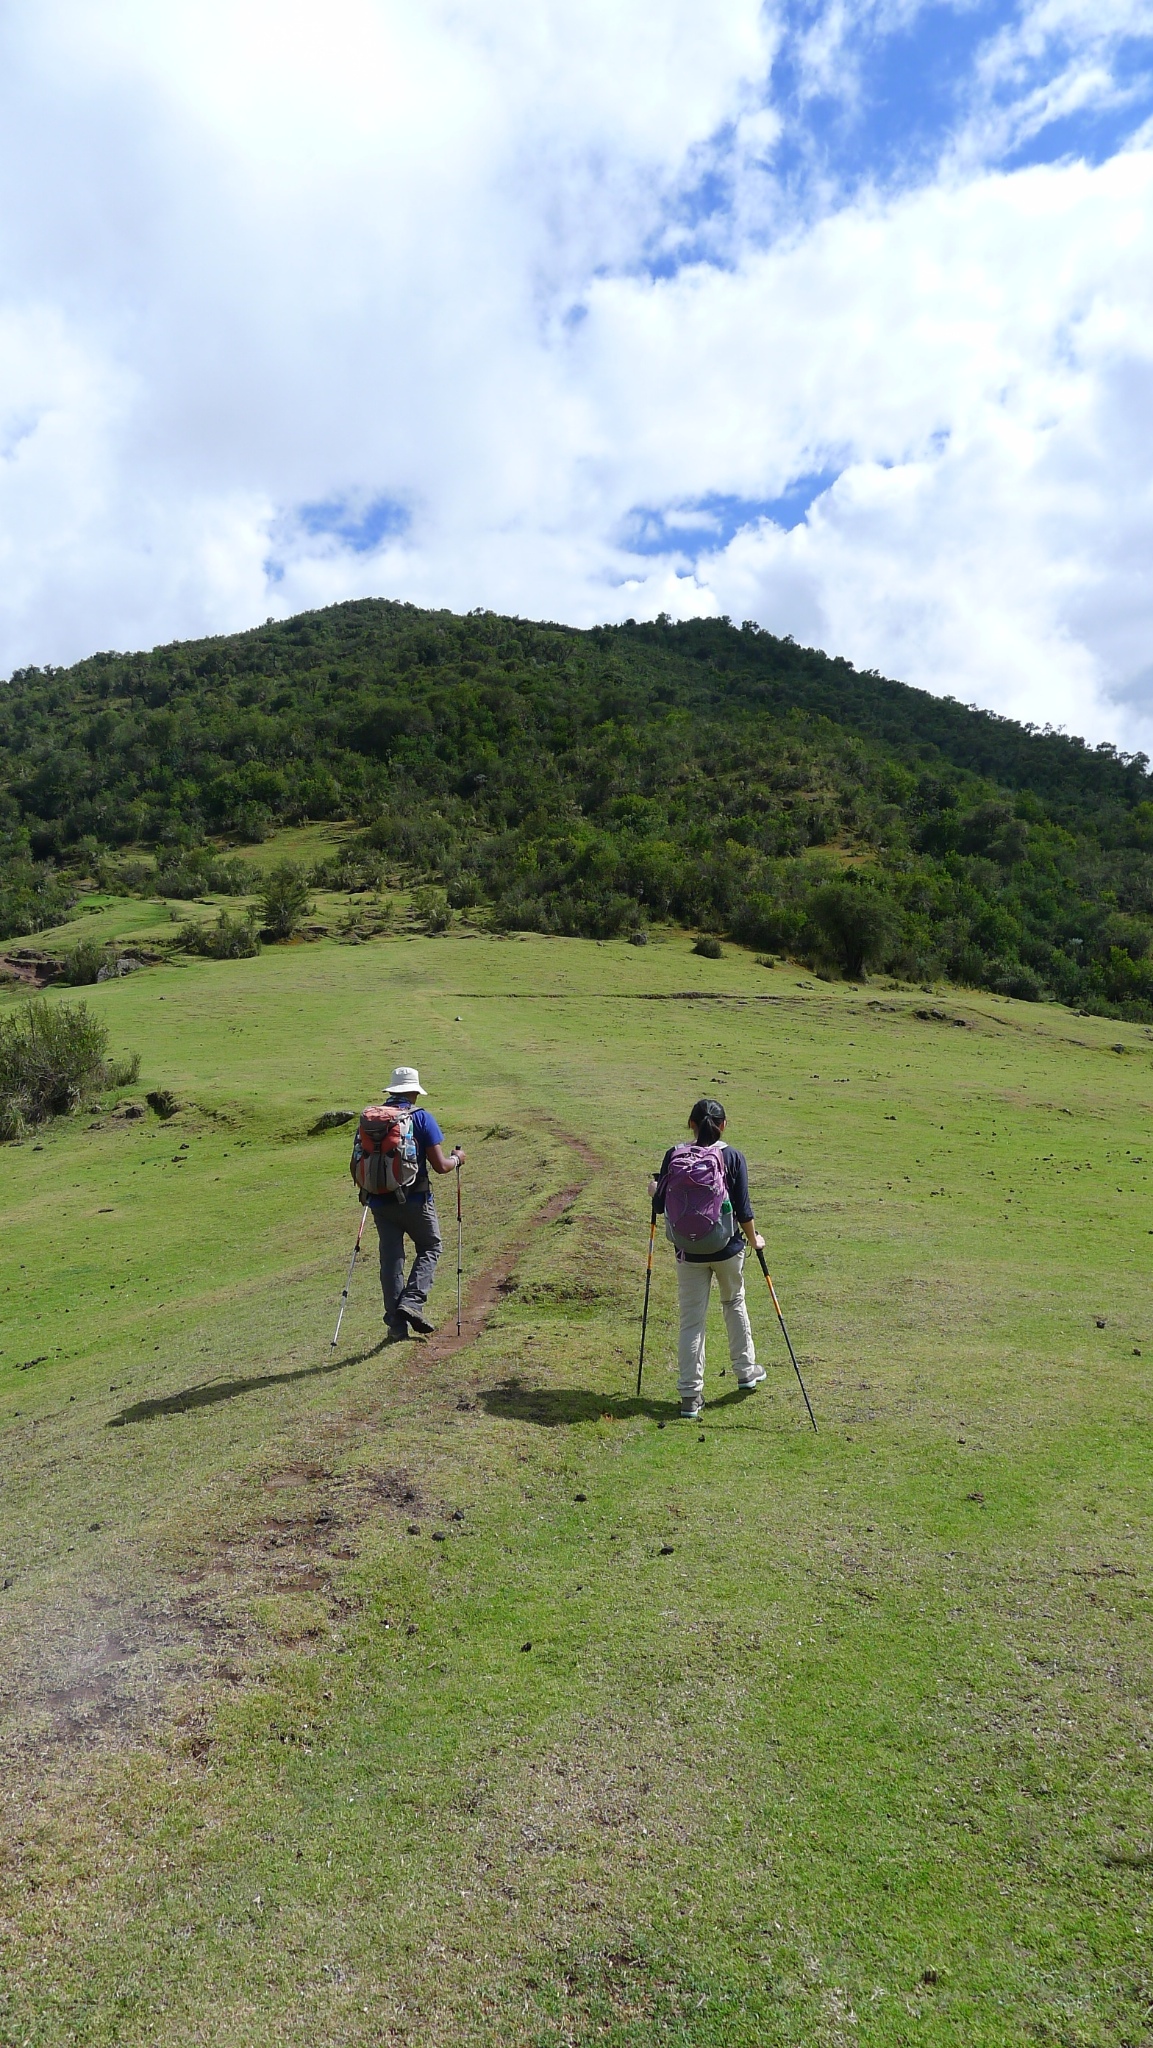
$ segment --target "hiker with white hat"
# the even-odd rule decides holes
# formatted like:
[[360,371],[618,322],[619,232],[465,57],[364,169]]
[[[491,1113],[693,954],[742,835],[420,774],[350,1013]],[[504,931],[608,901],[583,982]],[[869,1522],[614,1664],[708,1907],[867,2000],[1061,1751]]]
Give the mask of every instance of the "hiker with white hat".
[[[372,1214],[379,1238],[384,1317],[391,1339],[404,1340],[414,1331],[429,1335],[435,1327],[425,1312],[441,1250],[442,1240],[428,1169],[444,1176],[459,1170],[466,1154],[459,1144],[446,1157],[442,1132],[432,1113],[416,1104],[424,1093],[417,1069],[399,1064],[391,1075],[385,1103],[362,1112],[350,1169]],[[406,1280],[406,1238],[410,1240],[416,1254]]]

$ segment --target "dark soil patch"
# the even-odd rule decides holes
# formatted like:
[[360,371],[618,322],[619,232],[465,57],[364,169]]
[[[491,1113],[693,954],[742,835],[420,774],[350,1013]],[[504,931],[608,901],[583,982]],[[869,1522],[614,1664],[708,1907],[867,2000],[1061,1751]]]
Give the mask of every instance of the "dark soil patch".
[[578,1182],[554,1194],[534,1212],[524,1232],[516,1243],[505,1247],[490,1265],[471,1280],[462,1307],[461,1326],[459,1334],[453,1322],[447,1323],[420,1346],[418,1355],[421,1366],[431,1357],[442,1358],[452,1355],[473,1342],[483,1331],[495,1306],[507,1295],[515,1267],[538,1230],[555,1222],[573,1206],[583,1189],[584,1183]]
[[[138,1741],[172,1708],[174,1695],[216,1683],[242,1684],[254,1631],[245,1614],[253,1601],[270,1593],[306,1592],[323,1596],[334,1625],[352,1615],[360,1603],[333,1583],[342,1561],[357,1556],[347,1536],[381,1511],[399,1524],[459,1523],[460,1513],[427,1497],[409,1472],[389,1469],[338,1475],[314,1460],[300,1459],[264,1473],[257,1482],[264,1495],[306,1494],[299,1511],[267,1515],[210,1541],[150,1599],[130,1601],[94,1592],[82,1608],[53,1616],[50,1632],[13,1679],[7,1702],[8,1732],[0,1747],[43,1761],[70,1748]],[[513,1241],[469,1285],[458,1335],[453,1321],[422,1345],[413,1347],[413,1364],[451,1355],[476,1339],[508,1289],[516,1265],[538,1231],[555,1223],[573,1207],[588,1179],[587,1173],[542,1201]],[[353,1364],[352,1357],[300,1371],[212,1381],[167,1396],[139,1401],[110,1419],[109,1427],[132,1426]],[[591,1172],[602,1164],[591,1145],[549,1124]],[[198,1731],[187,1744],[192,1754],[204,1754],[209,1739]],[[182,1725],[201,1721],[203,1708],[184,1706]]]
[[332,1473],[325,1468],[315,1464],[304,1463],[287,1466],[267,1475],[263,1482],[264,1487],[270,1490],[293,1487],[303,1484],[312,1484],[332,1478]]
[[59,971],[60,963],[58,959],[35,949],[22,948],[0,956],[0,969],[6,979],[15,980],[34,990],[40,990],[48,986],[55,978]]

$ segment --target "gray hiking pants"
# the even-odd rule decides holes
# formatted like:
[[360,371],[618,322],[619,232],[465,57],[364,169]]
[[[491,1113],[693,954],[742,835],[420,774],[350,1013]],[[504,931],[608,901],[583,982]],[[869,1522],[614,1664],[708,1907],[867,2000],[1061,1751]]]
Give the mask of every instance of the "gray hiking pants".
[[[402,1204],[381,1200],[370,1205],[379,1239],[380,1275],[386,1322],[395,1326],[399,1312],[409,1307],[422,1312],[434,1279],[442,1243],[435,1203],[431,1196],[425,1200],[409,1200]],[[406,1281],[406,1238],[411,1241],[416,1254]]]
[[747,1379],[756,1369],[755,1349],[745,1301],[743,1278],[744,1249],[731,1257],[714,1261],[677,1261],[680,1326],[678,1352],[678,1390],[682,1400],[700,1399],[703,1393],[705,1364],[705,1326],[712,1279],[716,1275],[731,1360],[739,1381]]

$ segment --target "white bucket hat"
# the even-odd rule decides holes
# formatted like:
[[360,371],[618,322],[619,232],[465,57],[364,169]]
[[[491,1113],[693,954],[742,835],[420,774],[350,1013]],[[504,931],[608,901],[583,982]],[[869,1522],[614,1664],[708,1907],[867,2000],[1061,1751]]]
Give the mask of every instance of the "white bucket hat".
[[394,1069],[388,1085],[388,1093],[415,1094],[423,1094],[427,1092],[422,1088],[418,1072],[414,1067],[398,1066]]

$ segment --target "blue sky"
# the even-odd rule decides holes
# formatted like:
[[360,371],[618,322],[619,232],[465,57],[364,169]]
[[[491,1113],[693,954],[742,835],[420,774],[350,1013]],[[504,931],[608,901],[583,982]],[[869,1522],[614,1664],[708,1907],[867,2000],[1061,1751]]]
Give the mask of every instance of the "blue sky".
[[727,611],[940,691],[1127,744],[1149,743],[1153,436],[1153,0],[1022,0],[1020,5],[837,0],[765,8],[756,0],[430,0],[420,11],[390,0],[16,1],[0,16],[0,669],[219,630],[364,592],[573,620]]

